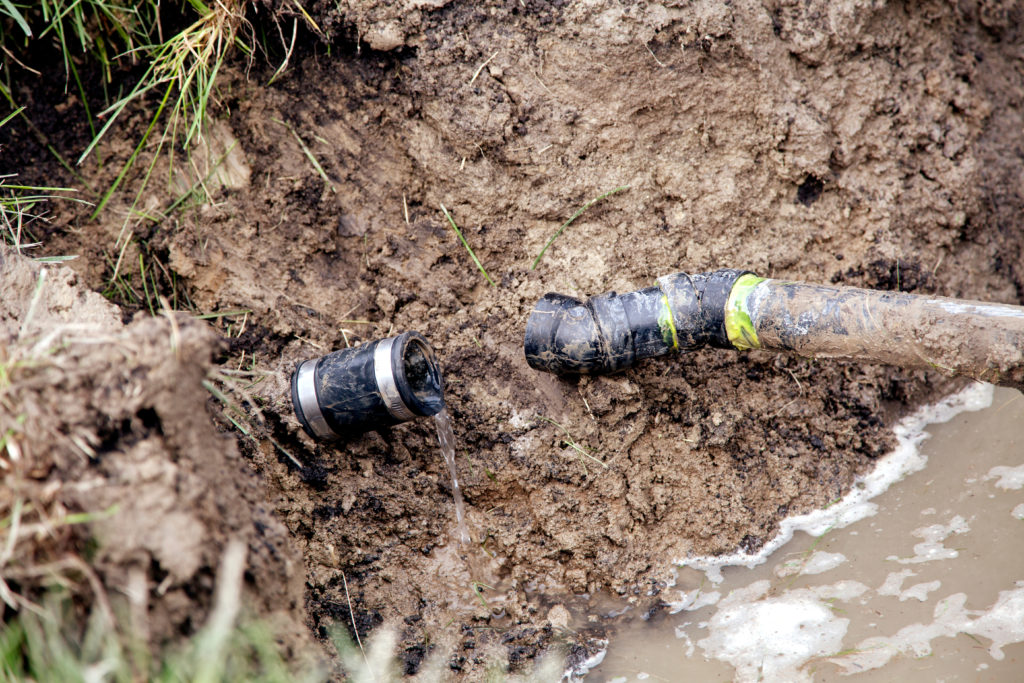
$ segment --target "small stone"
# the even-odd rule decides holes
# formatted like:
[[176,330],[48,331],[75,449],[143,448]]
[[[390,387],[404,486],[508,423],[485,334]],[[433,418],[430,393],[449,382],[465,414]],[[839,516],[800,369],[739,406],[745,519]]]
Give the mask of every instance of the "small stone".
[[395,22],[389,22],[382,25],[379,24],[374,26],[363,36],[363,40],[374,50],[381,51],[388,51],[399,47],[403,45],[405,40],[405,34],[401,27]]
[[547,619],[554,628],[567,629],[570,619],[570,613],[563,605],[558,604],[551,607],[547,613]]

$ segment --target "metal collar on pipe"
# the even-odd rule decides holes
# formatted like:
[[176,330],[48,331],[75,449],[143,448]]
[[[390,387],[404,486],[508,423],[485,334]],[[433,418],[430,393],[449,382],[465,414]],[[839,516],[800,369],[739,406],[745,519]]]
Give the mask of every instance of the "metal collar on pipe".
[[304,362],[300,365],[295,375],[294,392],[294,397],[297,406],[313,434],[317,438],[328,440],[336,439],[339,435],[330,428],[326,421],[320,407],[316,389],[315,375],[317,363],[317,359],[312,359]]
[[[381,340],[374,350],[374,373],[377,386],[387,411],[396,419],[402,421],[410,420],[416,417],[402,399],[396,382],[392,358],[392,349],[395,341],[394,337]],[[397,361],[402,362],[401,357]]]

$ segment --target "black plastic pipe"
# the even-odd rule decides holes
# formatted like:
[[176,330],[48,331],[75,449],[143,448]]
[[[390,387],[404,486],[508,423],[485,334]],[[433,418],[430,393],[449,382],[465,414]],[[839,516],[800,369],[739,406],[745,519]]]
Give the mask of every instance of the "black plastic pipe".
[[694,275],[680,273],[659,278],[656,286],[621,295],[611,292],[583,300],[549,292],[538,302],[527,323],[524,346],[527,361],[533,368],[558,374],[601,374],[615,372],[632,366],[642,359],[664,355],[677,351],[692,351],[707,345],[732,349],[725,326],[725,311],[729,295],[737,279],[747,271],[728,269]]
[[444,408],[443,379],[433,350],[425,338],[417,332],[411,332],[342,350],[300,363],[291,378],[291,395],[296,416],[306,432],[313,438],[326,441],[384,426],[392,425],[423,416],[434,415]]
[[526,359],[533,368],[558,374],[601,374],[625,369],[645,358],[695,350],[707,346],[739,350],[762,348],[789,352],[812,358],[830,358],[925,368],[1024,389],[1024,307],[1018,306],[760,278],[750,272],[730,269],[700,274],[677,273],[657,279],[657,286],[621,295],[607,293],[584,301],[557,294],[544,295],[528,320],[524,343]]

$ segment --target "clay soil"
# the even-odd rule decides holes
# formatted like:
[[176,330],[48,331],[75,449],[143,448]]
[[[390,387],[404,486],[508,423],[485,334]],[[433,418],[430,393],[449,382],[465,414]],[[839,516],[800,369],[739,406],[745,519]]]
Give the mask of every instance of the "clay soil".
[[[1020,6],[1010,2],[777,1],[672,3],[409,0],[401,3],[305,2],[322,35],[288,7],[261,6],[252,18],[300,35],[285,74],[267,86],[277,64],[235,62],[221,77],[215,115],[194,167],[152,183],[143,208],[152,214],[171,205],[181,188],[204,178],[210,200],[184,202],[158,221],[126,217],[151,149],[97,222],[79,205],[58,202],[41,237],[47,253],[80,255],[56,275],[72,292],[107,291],[123,225],[132,235],[122,263],[158,263],[160,293],[201,313],[250,311],[199,323],[119,299],[120,309],[98,300],[104,333],[143,349],[126,355],[110,345],[79,351],[87,377],[72,366],[35,388],[35,429],[23,437],[40,455],[62,448],[71,425],[93,436],[94,459],[68,456],[36,476],[39,482],[97,477],[108,498],[68,497],[70,509],[97,509],[131,493],[134,506],[172,505],[148,527],[106,536],[99,576],[112,587],[132,572],[167,634],[189,632],[209,612],[211,582],[225,538],[240,537],[250,546],[246,585],[255,614],[286,614],[295,641],[325,639],[334,624],[366,636],[386,624],[398,629],[401,665],[409,675],[438,655],[454,674],[475,678],[496,661],[517,671],[556,646],[578,661],[615,623],[603,613],[569,624],[559,603],[588,612],[579,594],[602,595],[642,612],[654,609],[679,557],[760,548],[783,516],[832,502],[893,443],[886,426],[906,410],[954,386],[939,375],[751,352],[704,351],[605,377],[562,379],[530,370],[522,353],[523,326],[536,300],[550,290],[579,296],[646,287],[660,274],[737,267],[766,276],[1024,303],[1021,217],[1024,207],[1024,39]],[[297,361],[406,330],[418,330],[431,341],[443,366],[473,544],[460,548],[449,536],[454,524],[452,492],[430,419],[317,445],[301,431],[291,413],[286,382]],[[73,159],[89,139],[78,101],[53,83],[16,93],[49,141]],[[3,161],[25,181],[78,187],[33,135],[10,124]],[[38,269],[7,252],[2,267],[7,343],[17,340]],[[247,437],[231,428],[232,410],[199,386],[200,379],[240,368],[254,373]],[[93,187],[107,187],[147,121],[140,111],[101,146],[106,164],[88,160],[79,170]],[[152,464],[131,476],[175,482],[172,493],[109,484],[131,459]],[[532,271],[531,262],[558,227],[586,201],[622,185],[569,226]],[[488,285],[442,215],[446,206],[496,285]],[[86,404],[71,423],[58,406]],[[171,333],[182,335],[177,354],[166,355]],[[144,351],[158,337],[162,353]]]

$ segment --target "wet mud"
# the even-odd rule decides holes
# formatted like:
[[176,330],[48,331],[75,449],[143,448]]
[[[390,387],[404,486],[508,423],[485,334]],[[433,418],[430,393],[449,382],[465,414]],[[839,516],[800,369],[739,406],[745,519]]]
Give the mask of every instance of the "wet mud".
[[[250,370],[261,378],[250,390],[262,412],[249,438],[236,436],[215,398],[205,400],[251,477],[245,515],[262,508],[301,562],[301,610],[310,633],[322,640],[336,624],[365,636],[385,623],[397,627],[404,671],[412,675],[433,652],[449,652],[450,670],[473,678],[495,661],[518,669],[554,646],[582,659],[605,630],[600,620],[568,630],[547,594],[608,594],[656,610],[675,558],[761,548],[784,516],[833,502],[894,443],[886,426],[911,407],[956,387],[939,374],[772,355],[711,350],[650,362],[616,376],[561,379],[528,368],[521,345],[526,319],[538,299],[550,290],[578,296],[640,289],[664,274],[744,267],[767,277],[845,284],[1020,304],[1024,288],[1021,259],[1022,162],[1020,9],[1011,3],[770,2],[653,4],[515,1],[468,3],[313,2],[304,4],[330,40],[314,34],[288,7],[273,10],[284,26],[304,32],[285,76],[266,86],[275,68],[235,64],[222,76],[215,122],[183,183],[205,180],[210,200],[184,202],[156,223],[130,214],[136,172],[97,223],[75,204],[56,205],[44,235],[47,253],[80,255],[71,266],[83,289],[103,290],[111,277],[117,237],[131,234],[121,262],[161,261],[161,293],[205,313],[247,311],[209,322],[222,337],[217,367]],[[449,480],[430,419],[414,421],[321,446],[308,438],[290,412],[288,381],[297,362],[409,329],[427,336],[443,368],[472,545],[449,540],[455,521]],[[31,134],[5,131],[24,180],[72,184]],[[60,129],[54,107],[78,105],[42,89],[21,95],[50,139],[73,149],[88,131]],[[629,187],[592,206],[562,233],[533,270],[531,263],[560,225],[584,203],[619,186]],[[118,166],[87,161],[80,171],[95,187],[109,186]],[[444,204],[494,284],[479,272],[441,212]],[[126,158],[133,143],[127,135],[102,144],[105,158]],[[180,417],[212,429],[197,392]],[[179,194],[157,191],[147,210],[171,207]],[[256,573],[248,586],[272,603],[268,579]]]
[[601,663],[586,674],[586,681],[676,680],[680,678],[744,681],[909,681],[962,680],[1011,681],[1017,678],[1024,647],[1022,587],[1009,549],[1019,544],[1024,533],[1019,491],[1024,482],[1018,425],[1024,411],[1020,392],[978,384],[902,420],[895,428],[900,444],[842,503],[783,523],[785,532],[768,554],[746,558],[705,558],[704,572],[682,568],[667,611],[646,622],[633,613],[622,620]]

